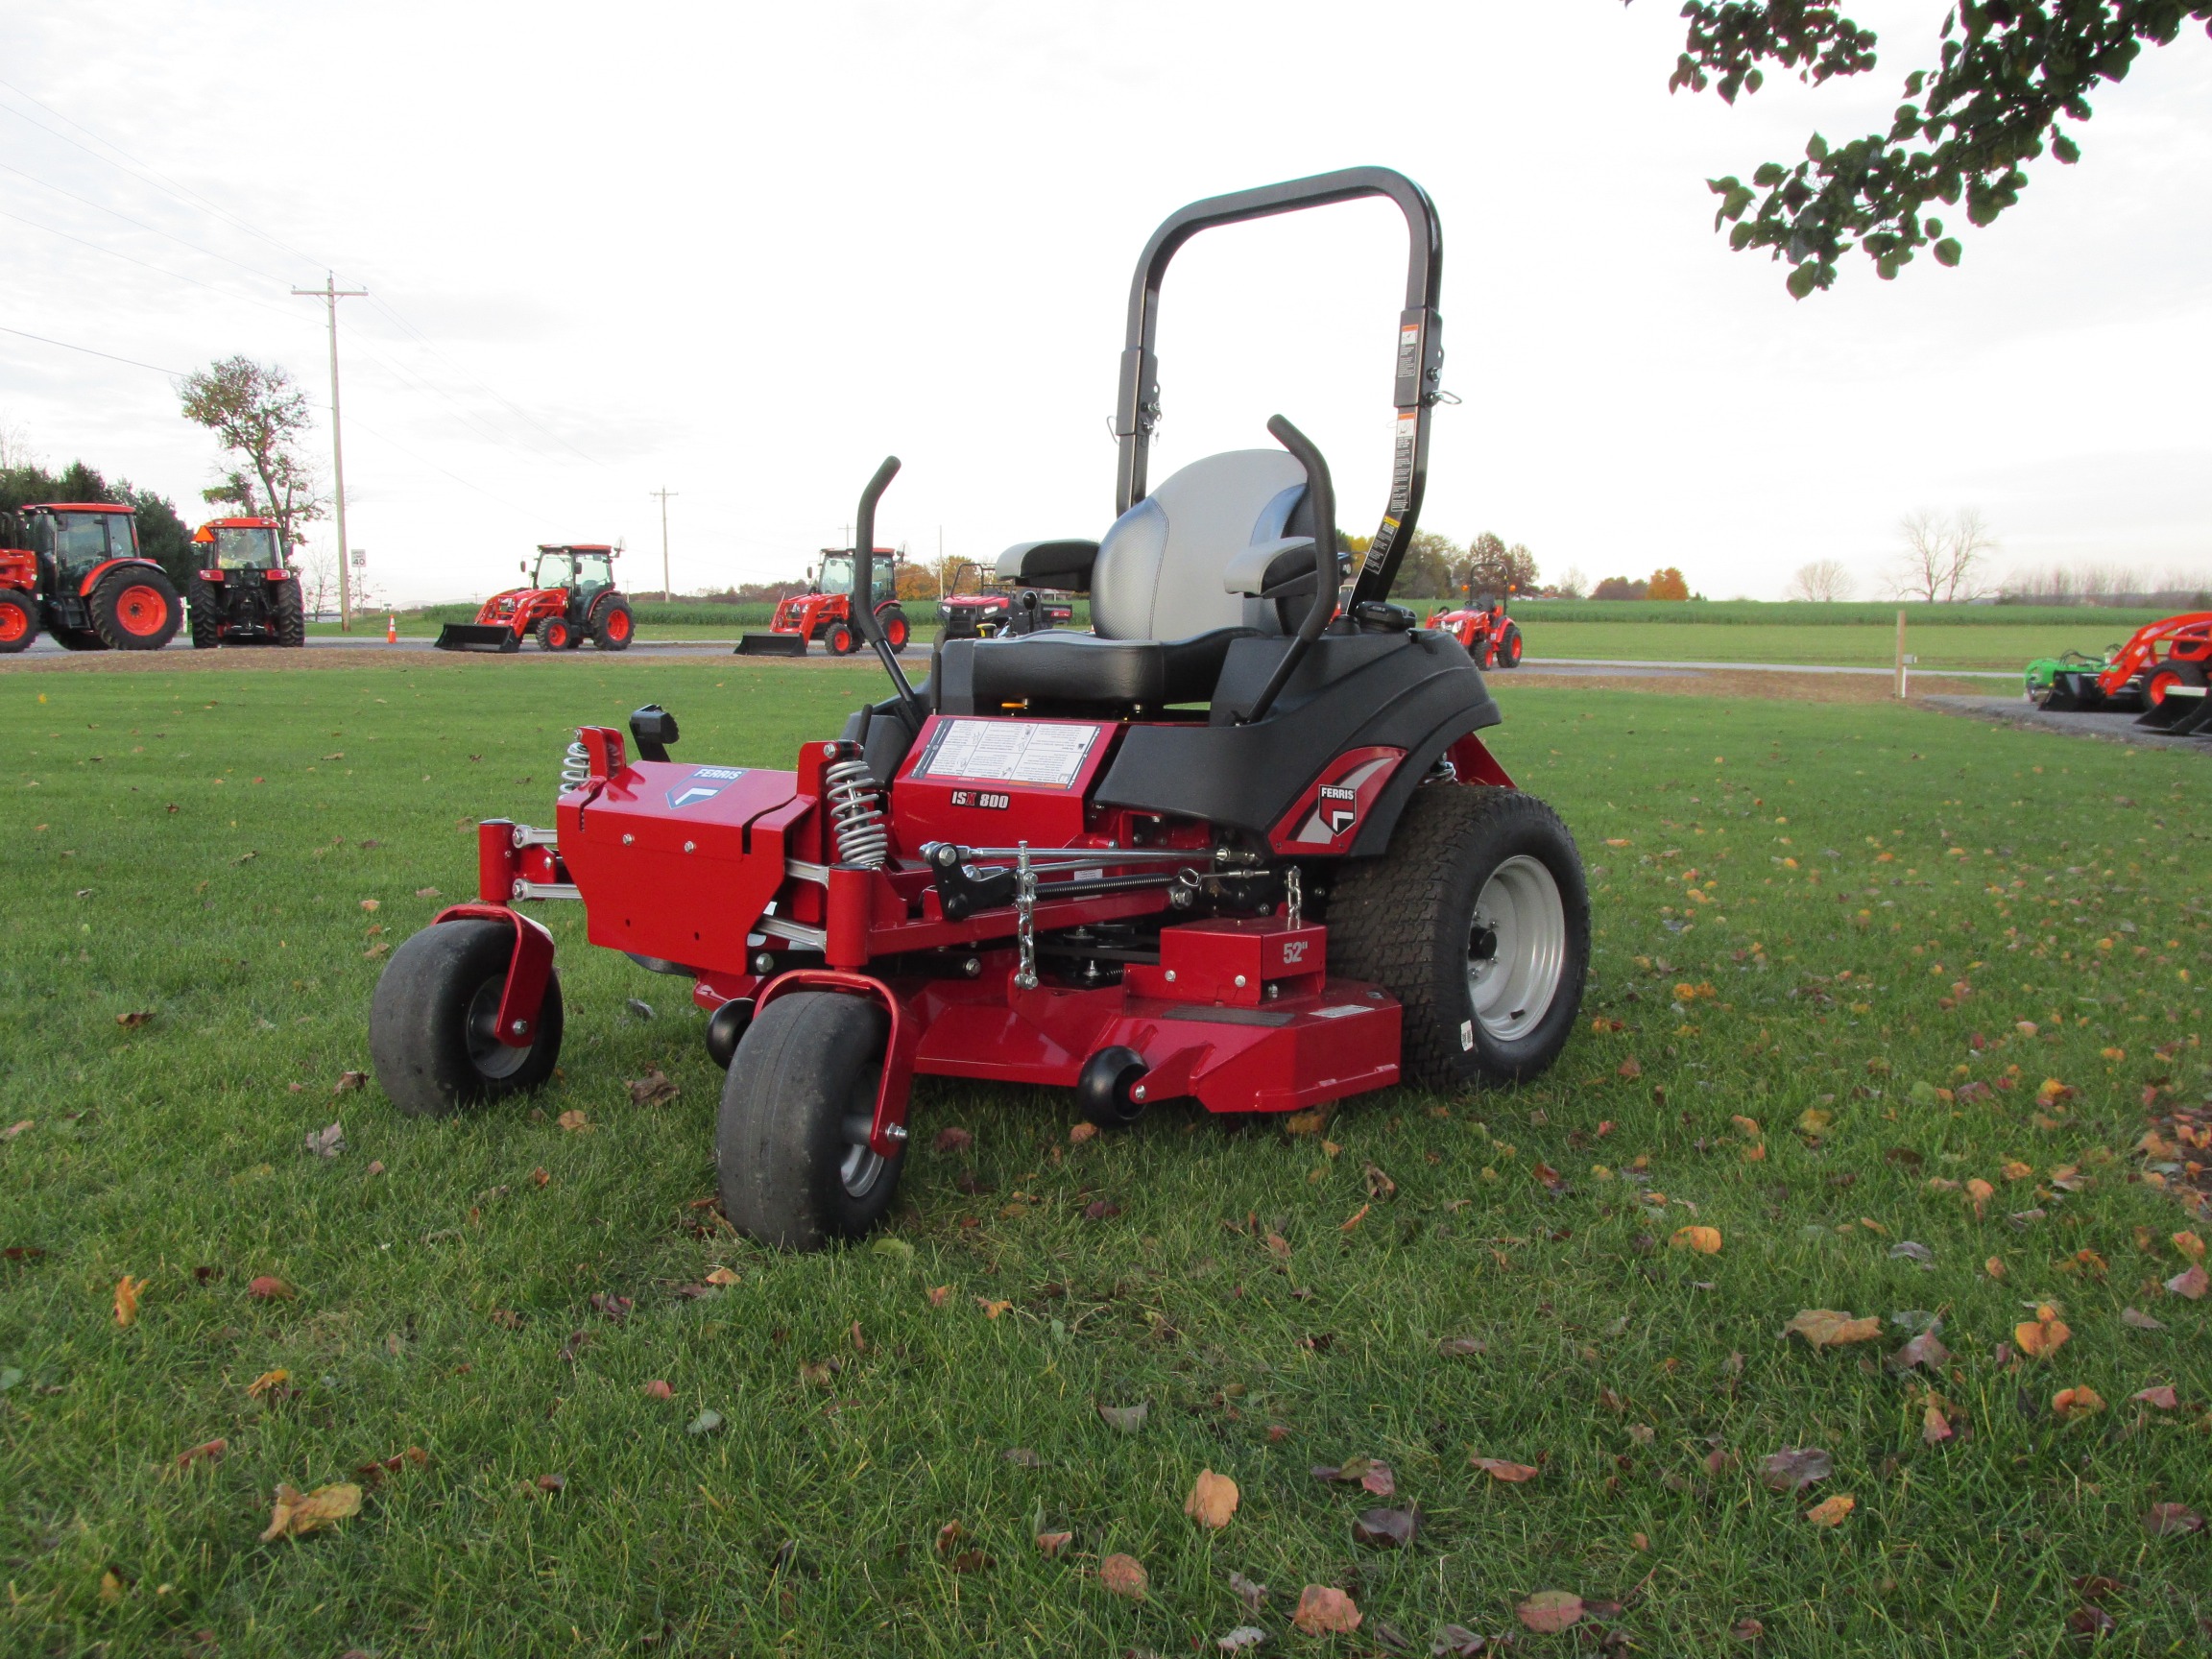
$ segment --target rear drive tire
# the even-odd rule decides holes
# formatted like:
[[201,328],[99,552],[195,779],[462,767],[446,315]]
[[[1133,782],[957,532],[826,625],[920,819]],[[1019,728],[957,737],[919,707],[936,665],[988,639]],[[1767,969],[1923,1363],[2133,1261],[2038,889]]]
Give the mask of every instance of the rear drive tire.
[[1589,904],[1579,854],[1567,828],[1543,802],[1511,788],[1436,782],[1415,788],[1382,857],[1350,862],[1339,872],[1327,904],[1329,972],[1381,985],[1402,1002],[1404,1081],[1437,1091],[1530,1080],[1549,1069],[1565,1046],[1578,1013],[1589,957]]
[[881,1007],[859,997],[832,992],[794,992],[775,999],[748,1024],[728,1070],[718,1118],[715,1152],[723,1212],[741,1232],[772,1247],[809,1252],[864,1234],[876,1225],[892,1202],[904,1157],[879,1158],[865,1145],[884,1060],[888,1022]]
[[402,1114],[443,1118],[480,1103],[531,1091],[550,1077],[559,1055],[564,1026],[563,1003],[557,971],[550,972],[536,1021],[538,1038],[528,1049],[500,1045],[492,1031],[514,951],[514,929],[508,924],[469,917],[426,927],[398,947],[377,981],[371,1009],[370,1048],[377,1081]]
[[843,622],[831,622],[825,630],[822,637],[825,645],[830,656],[841,657],[853,654],[856,647],[855,637],[850,626]]
[[273,608],[276,644],[282,648],[304,648],[306,636],[303,599],[296,578],[288,577],[277,586]]
[[189,584],[189,631],[194,649],[217,648],[221,641],[220,628],[223,588],[195,574]]
[[94,631],[104,645],[115,650],[159,650],[176,635],[182,618],[182,606],[174,587],[158,569],[130,565],[109,572],[96,587],[88,601]]
[[567,649],[572,641],[569,626],[564,617],[553,616],[542,619],[535,630],[537,643],[541,649],[549,652],[558,652]]
[[620,598],[611,598],[602,601],[592,617],[590,631],[596,648],[602,651],[621,651],[627,649],[633,639],[635,628],[634,615],[628,603]]
[[18,589],[0,589],[0,654],[12,654],[25,651],[36,638],[39,628],[39,604],[35,594]]

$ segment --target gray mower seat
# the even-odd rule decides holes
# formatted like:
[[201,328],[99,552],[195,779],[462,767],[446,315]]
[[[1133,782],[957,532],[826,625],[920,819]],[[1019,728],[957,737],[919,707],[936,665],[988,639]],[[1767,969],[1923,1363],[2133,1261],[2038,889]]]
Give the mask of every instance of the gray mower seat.
[[1310,541],[1285,532],[1307,489],[1304,468],[1281,448],[1214,455],[1184,467],[1118,518],[1099,543],[1088,576],[1094,633],[1054,630],[1012,637],[946,641],[936,668],[939,708],[947,712],[995,712],[1005,704],[1074,705],[1094,708],[1209,703],[1234,639],[1284,633],[1277,598],[1285,569],[1310,569]]

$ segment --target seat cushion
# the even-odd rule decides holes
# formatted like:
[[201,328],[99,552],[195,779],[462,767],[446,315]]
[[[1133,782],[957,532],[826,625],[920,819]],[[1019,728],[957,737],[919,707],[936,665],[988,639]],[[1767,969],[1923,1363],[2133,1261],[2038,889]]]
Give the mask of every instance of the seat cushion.
[[1281,539],[1307,488],[1303,467],[1283,449],[1260,449],[1214,454],[1182,468],[1121,517],[1102,539],[1091,571],[1092,617],[1098,634],[1127,639],[1187,637],[1238,625],[1272,630],[1272,605],[1225,591],[1222,575],[1231,561],[1249,546]]
[[1209,702],[1233,640],[1257,636],[1255,629],[1231,627],[1174,641],[1112,639],[1075,631],[1046,631],[1026,636],[944,641],[935,674],[939,710],[950,713],[992,712],[1001,704],[1026,702],[1096,706],[1163,705]]

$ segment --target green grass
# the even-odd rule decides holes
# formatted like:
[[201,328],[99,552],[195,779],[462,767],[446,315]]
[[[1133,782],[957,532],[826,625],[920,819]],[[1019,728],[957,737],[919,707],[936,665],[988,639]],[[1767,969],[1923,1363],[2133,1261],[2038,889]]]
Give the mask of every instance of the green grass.
[[[2212,1602],[2207,1536],[2146,1538],[2138,1520],[2153,1501],[2212,1507],[2202,1407],[2159,1413],[2128,1403],[2152,1383],[2212,1399],[2204,1305],[2164,1294],[2184,1210],[2141,1178],[2144,1087],[2203,1098],[2204,760],[2048,737],[1880,705],[1742,704],[1504,688],[1503,760],[1564,812],[1594,869],[1598,957],[1584,1027],[1552,1075],[1520,1091],[1443,1100],[1400,1092],[1349,1104],[1319,1141],[1167,1109],[1131,1134],[1072,1145],[1065,1094],[925,1082],[894,1243],[801,1259],[770,1257],[710,1228],[716,1090],[684,986],[583,945],[577,910],[552,907],[569,1012],[563,1077],[540,1100],[445,1123],[400,1119],[373,1087],[332,1097],[342,1072],[363,1067],[374,955],[472,887],[474,817],[545,820],[566,727],[659,699],[680,713],[687,757],[775,766],[834,723],[874,674],[588,657],[519,678],[495,663],[0,675],[9,741],[0,944],[0,1244],[45,1252],[1,1262],[0,1459],[0,1649],[10,1653],[752,1654],[1178,1653],[1252,1622],[1285,1653],[1372,1652],[1385,1622],[1422,1651],[1445,1621],[1507,1634],[1518,1599],[1546,1588],[1620,1600],[1638,1652],[1723,1653],[1746,1616],[1783,1655],[2060,1653],[2075,1576],[2106,1574],[2128,1651],[2197,1651]],[[1940,1312],[1960,1436],[1928,1448],[1910,1388],[1879,1363],[1905,1337],[1817,1355],[1776,1335],[1798,1309]],[[275,1484],[320,1486],[415,1445],[428,1452],[329,1533],[260,1545]],[[1387,1458],[1427,1527],[1403,1553],[1354,1545],[1356,1499],[1307,1473],[1357,1454]],[[1288,1632],[1305,1583],[1351,1588],[1369,1623],[1349,1643]],[[1999,1349],[2036,1299],[2057,1302],[2075,1335],[2051,1360],[2008,1362]],[[1760,1486],[1757,1462],[1784,1445],[1828,1449],[1836,1474],[1793,1500]],[[1236,1479],[1243,1504],[1224,1533],[1201,1536],[1180,1505],[1204,1467]],[[1094,1564],[1118,1550],[1151,1572],[1142,1605],[1102,1593]],[[2085,1383],[2112,1405],[2089,1422],[2055,1423],[2052,1392]],[[955,1519],[991,1565],[956,1575],[932,1546]],[[1531,1483],[1497,1485],[1468,1468],[1471,1452],[1543,1465]],[[624,1085],[657,1064],[683,1089],[668,1105],[632,1106]],[[1928,1182],[1980,1176],[2000,1189],[1985,1219]],[[118,1328],[110,1298],[125,1273],[148,1282],[137,1323]],[[1255,1620],[1226,1588],[1232,1569],[1276,1588]],[[1718,1257],[1666,1247],[1691,1222],[1722,1230]],[[1859,1505],[1834,1532],[1799,1518],[1831,1493]],[[1122,1437],[1093,1407],[1143,1402],[1150,1421]],[[245,1385],[281,1367],[301,1391],[265,1406]],[[1030,1544],[1038,1516],[1076,1536],[1059,1561]],[[1353,1229],[1370,1163],[1398,1184]],[[336,1118],[349,1144],[325,1163],[301,1142]],[[177,1454],[220,1436],[228,1458],[179,1475]],[[697,1301],[675,1294],[725,1264],[740,1283]],[[251,1299],[257,1274],[297,1286],[297,1301]],[[1591,1625],[1521,1651],[1587,1651]],[[622,1324],[592,1312],[594,1292],[636,1300]],[[974,1132],[967,1153],[926,1149],[946,1125]],[[2080,1094],[2039,1109],[2046,1076]]]
[[[1620,621],[1556,621],[1543,608],[1516,613],[1530,658],[1671,660],[1888,667],[1894,662],[1896,637],[1893,621],[1887,626]],[[2020,671],[2031,659],[2075,649],[2097,653],[2132,633],[2132,625],[2111,624],[2104,613],[2083,612],[2066,619],[2018,626],[1908,625],[1906,647],[1923,671],[1938,668]]]
[[2143,624],[2173,613],[2158,608],[2035,605],[1933,604],[1918,602],[1695,601],[1691,602],[1584,600],[1520,601],[1530,617],[1573,622],[1654,623],[1682,626],[1768,626],[1776,624],[1821,627],[1894,626],[1898,610],[1907,613],[1909,628],[2055,626],[2123,637]]

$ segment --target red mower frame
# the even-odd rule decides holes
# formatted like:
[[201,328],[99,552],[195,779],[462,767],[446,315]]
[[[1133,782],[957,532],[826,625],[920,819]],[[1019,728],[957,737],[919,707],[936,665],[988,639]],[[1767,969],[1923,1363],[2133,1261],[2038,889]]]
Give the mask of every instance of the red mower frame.
[[[1287,1113],[1409,1081],[1439,1091],[1515,1082],[1547,1070],[1573,1032],[1588,962],[1588,898],[1573,838],[1547,806],[1519,791],[1478,734],[1501,717],[1466,650],[1386,598],[1425,490],[1429,413],[1440,396],[1439,234],[1430,199],[1399,173],[1365,167],[1192,204],[1162,224],[1137,266],[1121,380],[1117,526],[1099,542],[1025,542],[1000,559],[1000,573],[1105,596],[1147,522],[1147,449],[1160,408],[1153,343],[1161,278],[1176,249],[1201,229],[1371,195],[1398,203],[1411,241],[1396,375],[1398,459],[1385,516],[1348,592],[1339,594],[1333,484],[1320,451],[1280,416],[1268,427],[1285,451],[1245,451],[1192,465],[1160,489],[1241,501],[1220,479],[1263,480],[1252,542],[1195,547],[1252,621],[1180,639],[1058,631],[938,644],[926,684],[911,685],[873,614],[857,619],[893,689],[781,769],[676,762],[676,718],[649,704],[628,725],[579,727],[548,830],[493,818],[479,827],[479,903],[453,906],[397,950],[378,983],[370,1029],[378,1080],[403,1111],[439,1115],[527,1089],[552,1073],[564,1016],[549,935],[515,906],[581,899],[589,941],[690,981],[711,1056],[728,1070],[715,1139],[724,1211],[742,1231],[776,1245],[808,1249],[866,1232],[887,1210],[907,1145],[911,1080],[930,1075],[1071,1088],[1085,1117],[1116,1128],[1172,1099],[1220,1114]],[[854,545],[873,549],[878,504],[900,465],[889,459],[861,494]],[[873,557],[861,552],[855,589],[868,592]]]

